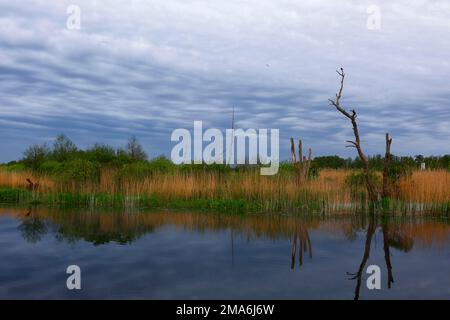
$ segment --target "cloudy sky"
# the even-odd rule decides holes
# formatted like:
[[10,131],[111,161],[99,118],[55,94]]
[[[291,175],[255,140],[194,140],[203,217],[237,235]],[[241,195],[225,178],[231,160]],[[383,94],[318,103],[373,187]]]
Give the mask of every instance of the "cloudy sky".
[[[327,99],[335,95],[338,79],[335,70],[342,66],[348,74],[343,103],[357,110],[364,147],[368,154],[383,153],[384,131],[389,131],[394,139],[392,150],[394,154],[450,154],[450,0],[375,0],[371,1],[265,0],[196,0],[103,1],[81,0],[60,1],[40,0],[14,1],[0,0],[0,162],[19,158],[25,147],[33,143],[51,143],[56,134],[65,133],[81,147],[88,147],[99,141],[120,147],[132,134],[138,137],[151,157],[161,154],[169,155],[173,144],[169,136],[175,128],[192,128],[194,120],[202,120],[205,127],[229,128],[232,106],[236,108],[236,126],[243,128],[280,128],[281,158],[288,158],[288,137],[301,137],[306,145],[312,145],[314,155],[337,154],[344,156],[353,155],[354,150],[345,149],[345,141],[353,136],[347,121],[329,106]],[[73,4],[81,9],[80,29],[68,28],[68,7]]]

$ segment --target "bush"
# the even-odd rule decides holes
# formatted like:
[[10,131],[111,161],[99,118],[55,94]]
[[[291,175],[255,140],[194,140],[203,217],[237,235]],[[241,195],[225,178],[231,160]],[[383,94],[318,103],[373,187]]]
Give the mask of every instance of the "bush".
[[116,152],[114,148],[110,146],[103,144],[96,144],[91,148],[86,151],[85,154],[86,159],[93,162],[97,162],[103,164],[113,163],[116,158]]
[[172,172],[176,170],[176,165],[174,164],[168,159],[164,156],[160,156],[148,162],[148,163],[149,168],[151,168],[152,172],[158,172],[165,173]]
[[320,157],[315,157],[312,161],[312,165],[310,166],[315,166],[315,168],[328,168],[337,169],[346,167],[346,160],[337,156],[318,156]]
[[126,164],[121,168],[119,172],[119,176],[120,178],[124,178],[143,179],[152,175],[153,171],[151,166],[149,163],[145,162],[136,162],[134,163]]
[[56,160],[60,162],[66,161],[74,157],[72,156],[77,152],[77,148],[75,144],[68,138],[64,135],[61,134],[57,136],[53,146],[52,157]]
[[[360,172],[356,173],[353,173],[346,177],[346,185],[351,188],[353,189],[357,189],[361,187],[365,187],[366,185],[365,175],[364,172]],[[370,180],[371,180],[375,187],[381,185],[381,180],[379,176],[374,172],[369,172]]]
[[313,162],[312,161],[309,169],[308,176],[310,179],[314,179],[319,177],[319,175],[320,167],[315,163]]
[[[205,172],[216,173],[226,173],[231,171],[231,167],[225,164],[209,164],[203,163],[201,164],[184,164],[180,166],[180,170],[181,172],[192,173],[201,173]],[[256,165],[240,165],[235,168],[236,171],[243,171],[254,170],[258,168],[258,166]]]
[[76,159],[67,162],[63,164],[60,170],[60,175],[63,180],[68,181],[82,182],[86,182],[90,180],[92,181],[98,179],[99,175],[100,168],[98,164],[87,160],[80,159]]
[[177,167],[169,160],[162,156],[152,160],[148,162],[144,161],[139,162],[135,162],[123,165],[119,172],[119,178],[125,178],[142,179],[153,175],[156,173],[167,173],[174,172]]
[[61,171],[62,165],[62,164],[54,160],[47,160],[40,165],[39,170],[40,172],[48,174],[57,174]]
[[388,179],[389,179],[391,183],[397,183],[401,178],[405,177],[409,177],[412,173],[412,168],[404,164],[398,162],[394,162],[389,166],[388,175]]
[[18,162],[12,162],[5,165],[3,165],[2,168],[3,169],[10,172],[14,172],[23,171],[27,169],[26,165],[24,163]]
[[39,168],[42,163],[48,159],[50,152],[48,147],[44,144],[45,145],[34,145],[27,148],[24,153],[23,162],[27,167],[36,170]]

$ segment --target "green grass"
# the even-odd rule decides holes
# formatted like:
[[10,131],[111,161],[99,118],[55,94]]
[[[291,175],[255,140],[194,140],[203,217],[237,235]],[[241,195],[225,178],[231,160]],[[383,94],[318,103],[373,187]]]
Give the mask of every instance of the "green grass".
[[0,203],[20,203],[29,202],[33,201],[32,193],[24,189],[12,188],[2,187],[4,188],[0,188]]
[[[202,210],[233,213],[256,212],[277,212],[288,211],[316,213],[322,213],[334,211],[325,200],[307,192],[300,198],[295,200],[280,199],[276,200],[272,199],[263,200],[259,199],[214,199],[198,198],[192,199],[168,198],[162,199],[155,195],[147,195],[125,196],[121,194],[109,194],[103,193],[89,194],[62,192],[46,194],[35,194],[24,189],[2,187],[0,191],[0,203],[12,205],[40,205],[56,207],[77,208],[127,208],[182,209]],[[425,208],[414,208],[408,203],[392,199],[383,199],[375,209],[381,212],[388,213],[396,212],[406,214],[411,214],[423,212],[437,213],[441,216],[450,217],[450,203],[438,204]],[[362,204],[349,209],[354,212],[369,210],[374,210],[374,208],[365,208]]]

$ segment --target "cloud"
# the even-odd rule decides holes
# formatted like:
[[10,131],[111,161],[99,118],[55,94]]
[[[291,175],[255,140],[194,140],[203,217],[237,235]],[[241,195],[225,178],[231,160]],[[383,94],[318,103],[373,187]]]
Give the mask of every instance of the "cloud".
[[[316,154],[353,155],[343,147],[352,134],[347,121],[328,106],[327,99],[333,96],[337,88],[336,67],[344,66],[348,75],[345,90],[344,103],[358,110],[363,141],[368,153],[382,153],[385,130],[394,136],[393,151],[399,154],[442,154],[450,152],[449,94],[450,66],[449,56],[450,4],[446,0],[424,1],[376,1],[381,13],[381,30],[368,30],[366,26],[370,1],[271,1],[267,0],[229,1],[132,1],[130,5],[120,1],[76,1],[81,10],[81,30],[66,29],[67,8],[73,1],[52,2],[35,0],[24,2],[1,2],[0,7],[0,139],[2,150],[0,161],[14,160],[28,144],[47,141],[58,133],[65,133],[82,146],[92,145],[97,141],[120,145],[131,135],[137,135],[152,156],[171,153],[170,132],[179,127],[192,128],[193,120],[202,120],[207,127],[229,128],[232,106],[236,106],[236,124],[242,127],[279,128],[282,142],[291,136],[303,138]],[[287,159],[289,144],[281,146],[282,157]]]

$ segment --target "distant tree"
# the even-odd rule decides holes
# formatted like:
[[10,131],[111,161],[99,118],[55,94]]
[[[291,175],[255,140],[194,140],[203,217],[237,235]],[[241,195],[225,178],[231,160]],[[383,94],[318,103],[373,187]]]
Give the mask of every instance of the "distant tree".
[[111,163],[115,160],[116,156],[116,152],[114,148],[111,146],[104,144],[95,144],[92,148],[88,149],[85,153],[87,159],[91,161],[97,162],[103,164],[107,163]]
[[416,155],[414,159],[416,163],[417,167],[420,167],[421,163],[425,162],[425,159],[423,155]]
[[100,166],[97,164],[87,160],[81,159],[74,159],[64,163],[62,169],[62,177],[64,181],[80,182],[93,181],[99,178],[99,174]]
[[144,161],[147,159],[147,155],[140,144],[135,136],[132,136],[129,140],[126,146],[126,152],[133,162],[134,161]]
[[50,151],[46,144],[42,145],[33,145],[27,148],[24,153],[23,161],[27,167],[34,169],[32,170],[37,170],[43,162],[45,162],[49,156],[50,152]]
[[346,160],[341,158],[338,156],[318,156],[313,159],[313,164],[314,164],[319,168],[331,168],[335,169],[344,168],[346,165]]
[[54,159],[61,162],[66,161],[77,151],[77,147],[69,138],[62,134],[61,134],[57,136],[55,141],[53,147],[52,155]]

